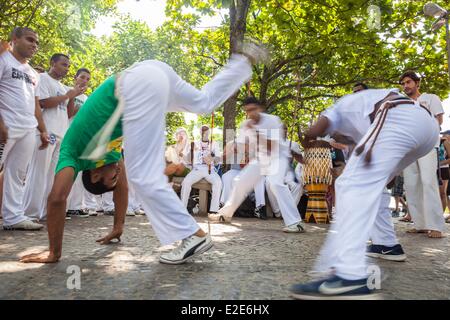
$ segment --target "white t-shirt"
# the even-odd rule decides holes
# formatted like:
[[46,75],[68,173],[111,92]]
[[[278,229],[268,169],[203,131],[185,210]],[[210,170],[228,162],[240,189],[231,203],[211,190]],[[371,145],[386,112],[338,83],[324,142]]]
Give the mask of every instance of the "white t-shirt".
[[[74,98],[74,101],[75,109],[79,111],[83,105],[86,101],[88,97],[84,94],[83,94]],[[73,120],[76,115],[76,113],[74,117],[73,115],[69,120],[69,125],[71,124]],[[71,87],[67,87],[67,91],[71,90],[73,88]]]
[[9,131],[14,130],[20,131],[25,130],[29,130],[37,127],[37,121],[35,117],[35,103],[36,89],[39,79],[39,74],[26,63],[22,65],[10,52],[6,52],[0,56],[0,113]]
[[[48,134],[54,133],[58,138],[62,138],[68,128],[69,122],[67,110],[67,107],[69,100],[67,99],[56,107],[50,108],[43,108],[42,113]],[[69,91],[69,87],[65,86],[59,81],[53,78],[47,73],[42,73],[39,85],[37,89],[37,95],[41,101],[42,100],[66,94],[67,91]]]
[[[74,98],[74,102],[76,110],[82,109],[81,108],[88,98],[85,94],[83,94]],[[69,87],[67,91],[71,90],[72,88]]]
[[[422,105],[428,109],[434,116],[435,117],[439,115],[444,113],[444,110],[440,99],[437,95],[433,94],[423,93],[418,97],[417,101]],[[439,147],[440,143],[440,138],[438,138],[435,147]],[[436,121],[438,121],[437,118]]]
[[371,125],[369,116],[374,110],[375,104],[383,99],[391,92],[398,92],[398,89],[368,89],[352,94],[347,95],[338,100],[335,104],[321,114],[329,119],[329,126],[326,133],[331,135],[338,134],[353,138],[353,140],[357,143],[361,140]]
[[[251,129],[247,125],[252,122],[250,119],[243,122],[239,130],[239,134],[237,140],[238,143],[245,143],[247,137],[250,145],[250,154],[253,154],[261,160],[267,160],[268,161],[282,157],[290,157],[289,145],[288,141],[284,138],[284,131],[282,122],[277,116],[264,113],[260,113],[260,120],[257,124],[253,124]],[[265,140],[269,140],[273,141],[270,153],[269,153]],[[257,137],[259,134],[259,142]],[[253,151],[257,148],[257,152]]]
[[428,109],[435,117],[439,115],[444,113],[444,110],[440,99],[437,95],[433,94],[423,93],[418,97],[417,101]]
[[208,167],[204,158],[205,157],[210,154],[210,152],[214,153],[214,157],[219,157],[221,156],[221,152],[218,144],[214,141],[213,141],[210,149],[210,142],[196,141],[194,145],[194,155],[193,159],[194,163],[194,168],[203,168]]

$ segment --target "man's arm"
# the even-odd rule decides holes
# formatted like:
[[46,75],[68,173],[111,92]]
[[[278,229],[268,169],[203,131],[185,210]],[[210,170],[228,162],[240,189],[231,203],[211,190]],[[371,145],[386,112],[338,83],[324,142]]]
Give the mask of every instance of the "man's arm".
[[66,92],[66,94],[59,96],[50,97],[45,99],[40,99],[40,104],[42,108],[54,108],[56,107],[67,100],[72,100],[77,96],[85,92],[86,88],[87,87],[81,87],[77,85],[74,88]]
[[36,97],[35,100],[35,117],[38,123],[37,129],[38,129],[40,133],[41,145],[38,149],[45,149],[48,145],[49,141],[49,137],[46,128],[45,124],[43,120],[41,108],[40,106],[38,97]]
[[68,117],[69,119],[73,117],[77,112],[78,110],[76,108],[75,103],[75,99],[70,99],[68,103],[67,108]]
[[330,124],[328,118],[324,116],[320,116],[318,120],[308,129],[306,133],[302,136],[299,133],[299,138],[303,147],[306,148],[310,147],[309,146],[309,141],[314,140],[318,137],[324,136]]
[[113,229],[108,235],[97,240],[101,244],[108,244],[114,239],[118,239],[120,242],[120,236],[122,235],[124,226],[126,213],[128,206],[128,185],[124,163],[122,159],[118,163],[120,167],[120,172],[116,186],[113,192],[113,200],[115,208],[114,222]]
[[21,258],[20,261],[26,263],[54,263],[58,261],[62,253],[63,234],[66,214],[66,202],[72,187],[74,179],[74,169],[71,167],[67,167],[56,173],[53,186],[47,201],[47,223],[49,243],[49,250],[40,253],[27,255]]
[[5,144],[7,144],[6,143],[8,139],[8,129],[5,124],[0,114],[0,143]]

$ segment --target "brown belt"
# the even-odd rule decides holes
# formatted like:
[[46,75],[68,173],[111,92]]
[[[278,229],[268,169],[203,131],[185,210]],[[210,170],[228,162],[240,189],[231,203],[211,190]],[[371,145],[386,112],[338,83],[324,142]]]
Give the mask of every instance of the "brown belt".
[[[380,132],[384,124],[388,111],[393,108],[399,105],[406,104],[416,104],[413,100],[406,98],[401,97],[392,100],[385,103],[383,108],[380,107],[375,110],[369,116],[372,124],[377,116],[380,112],[380,117],[379,117],[374,129],[362,144],[358,147],[357,147],[355,151],[358,156],[365,150],[365,146],[372,136],[374,136],[373,142],[367,152],[365,157],[365,161],[370,164],[371,158],[372,150]],[[424,109],[431,115],[430,111],[422,105],[419,106]]]

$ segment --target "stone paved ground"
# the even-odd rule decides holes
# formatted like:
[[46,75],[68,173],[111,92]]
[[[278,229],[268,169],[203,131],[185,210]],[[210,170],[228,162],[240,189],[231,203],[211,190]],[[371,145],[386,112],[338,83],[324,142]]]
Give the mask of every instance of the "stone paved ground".
[[[107,232],[112,224],[112,217],[99,216],[86,218],[74,218],[66,224],[63,256],[60,263],[51,265],[23,264],[16,262],[21,255],[47,247],[47,232],[0,231],[0,299],[289,299],[288,288],[292,283],[310,280],[307,273],[310,269],[327,232],[327,225],[308,225],[306,234],[282,234],[280,220],[235,219],[234,225],[211,225],[215,247],[198,259],[185,265],[175,266],[162,265],[157,260],[161,249],[145,216],[127,217],[126,230],[119,245],[99,246],[94,240]],[[406,224],[398,222],[396,226],[400,240],[409,256],[407,262],[399,263],[375,260],[389,278],[382,283],[385,299],[450,299],[450,238],[438,239],[429,239],[422,235],[405,234]],[[81,290],[68,290],[66,284],[69,276],[66,272],[69,265],[77,265],[82,269]],[[201,225],[207,229],[206,218],[197,218]],[[449,224],[446,232],[450,232]]]

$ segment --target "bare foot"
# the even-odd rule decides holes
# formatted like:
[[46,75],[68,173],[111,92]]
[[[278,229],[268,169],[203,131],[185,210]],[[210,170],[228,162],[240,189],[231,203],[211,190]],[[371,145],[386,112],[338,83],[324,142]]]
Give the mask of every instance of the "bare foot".
[[428,237],[431,238],[442,238],[445,236],[442,233],[442,232],[434,230],[430,230],[428,233]]
[[430,230],[420,229],[421,230],[414,229],[410,229],[405,232],[410,233],[428,233],[429,231]]
[[26,255],[21,258],[20,261],[24,263],[55,263],[59,261],[59,256],[61,255],[56,255],[48,251],[44,251],[44,252]]

